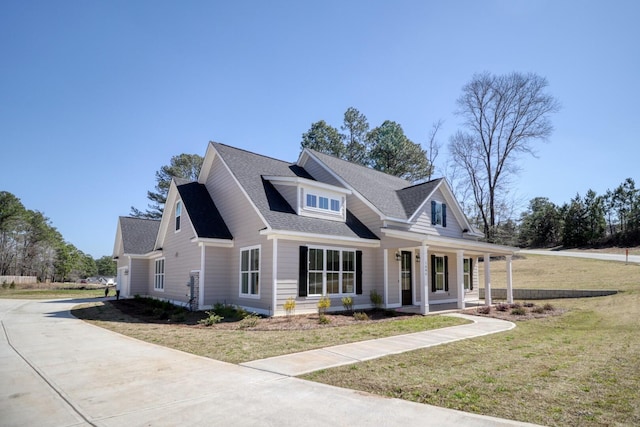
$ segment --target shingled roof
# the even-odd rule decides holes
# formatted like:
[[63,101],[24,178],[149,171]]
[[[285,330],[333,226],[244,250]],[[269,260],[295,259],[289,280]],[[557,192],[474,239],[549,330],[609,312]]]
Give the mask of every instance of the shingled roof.
[[232,240],[233,236],[224,221],[221,215],[210,196],[204,184],[200,184],[196,182],[188,182],[176,179],[177,188],[187,213],[195,230],[197,237],[204,238],[225,239]]
[[388,217],[393,218],[408,220],[440,182],[441,179],[434,180],[421,184],[413,185],[410,181],[359,165],[313,150],[308,150],[345,182],[359,193],[381,212]]
[[121,216],[119,219],[123,246],[125,254],[135,254],[139,255],[146,254],[154,250],[155,243],[161,220],[156,220]]
[[298,177],[313,179],[309,173],[298,165],[253,153],[215,142],[210,142],[216,150],[265,220],[271,229],[325,235],[378,240],[377,236],[348,211],[346,222],[342,222],[301,216],[297,215],[294,210],[269,181],[263,179],[263,176]]

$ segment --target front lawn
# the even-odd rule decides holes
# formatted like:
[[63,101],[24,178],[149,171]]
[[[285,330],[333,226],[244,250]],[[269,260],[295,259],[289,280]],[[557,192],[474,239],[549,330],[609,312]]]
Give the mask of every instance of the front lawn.
[[[553,300],[551,304],[567,311],[563,315],[517,322],[517,327],[508,332],[384,358],[355,365],[307,374],[304,378],[348,388],[466,411],[546,425],[566,426],[640,425],[640,265],[569,258],[529,256],[513,262],[514,287],[585,289],[603,288],[622,290],[619,294],[607,297]],[[491,262],[492,278],[504,274],[504,262]],[[491,283],[501,283],[499,279]]]

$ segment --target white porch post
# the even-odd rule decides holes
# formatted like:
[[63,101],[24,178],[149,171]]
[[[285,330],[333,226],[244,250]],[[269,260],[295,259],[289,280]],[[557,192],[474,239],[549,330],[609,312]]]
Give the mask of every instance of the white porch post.
[[388,308],[388,274],[388,249],[384,249],[383,252],[383,261],[384,291],[384,304],[385,308]]
[[463,259],[464,251],[459,249],[457,252],[456,266],[457,274],[456,272],[457,282],[457,309],[465,309],[464,297],[465,299],[464,282],[464,263]]
[[204,306],[205,296],[204,285],[205,281],[206,259],[206,247],[203,243],[201,246],[201,254],[200,267],[198,289],[198,309],[202,309]]
[[428,277],[428,260],[427,256],[428,250],[428,245],[420,245],[420,283],[422,296],[421,301],[421,305],[420,310],[421,314],[425,315],[429,313],[429,300]]
[[274,237],[273,241],[272,260],[272,278],[273,282],[272,289],[272,316],[276,316],[277,304],[277,271],[278,249],[278,239]]
[[512,304],[514,303],[513,299],[512,276],[512,255],[508,255],[507,257],[506,255],[506,268],[507,278],[506,276],[507,284],[507,303]]
[[484,265],[485,287],[485,305],[489,306],[492,304],[491,285],[490,261],[490,254],[485,252],[484,257]]

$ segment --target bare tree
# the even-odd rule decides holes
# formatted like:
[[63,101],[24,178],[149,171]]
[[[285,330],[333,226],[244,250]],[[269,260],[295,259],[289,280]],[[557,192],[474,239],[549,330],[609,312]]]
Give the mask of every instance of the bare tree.
[[438,132],[441,128],[444,122],[441,118],[439,121],[432,123],[432,127],[428,139],[428,146],[427,150],[428,160],[429,164],[432,166],[427,177],[427,180],[430,181],[435,170],[435,162],[439,154],[441,144],[436,138]]
[[496,223],[498,202],[509,189],[511,179],[519,170],[517,161],[520,155],[525,154],[535,155],[534,145],[536,141],[549,139],[553,129],[549,116],[560,109],[560,105],[554,97],[546,93],[547,80],[533,73],[523,74],[515,72],[507,75],[493,75],[486,72],[474,75],[471,81],[463,87],[463,93],[457,101],[458,109],[455,113],[464,119],[464,130],[459,131],[450,138],[449,148],[451,159],[465,172],[466,178],[482,221],[486,238],[491,241]]

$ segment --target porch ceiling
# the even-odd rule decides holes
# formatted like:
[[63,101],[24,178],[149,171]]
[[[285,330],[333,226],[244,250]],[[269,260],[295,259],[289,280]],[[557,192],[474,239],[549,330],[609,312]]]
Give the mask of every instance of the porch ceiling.
[[392,229],[382,228],[382,233],[389,237],[406,241],[406,247],[427,246],[429,251],[440,251],[454,252],[459,250],[463,250],[465,254],[482,256],[488,253],[495,256],[503,256],[512,255],[518,252],[518,248],[464,239],[451,238]]

